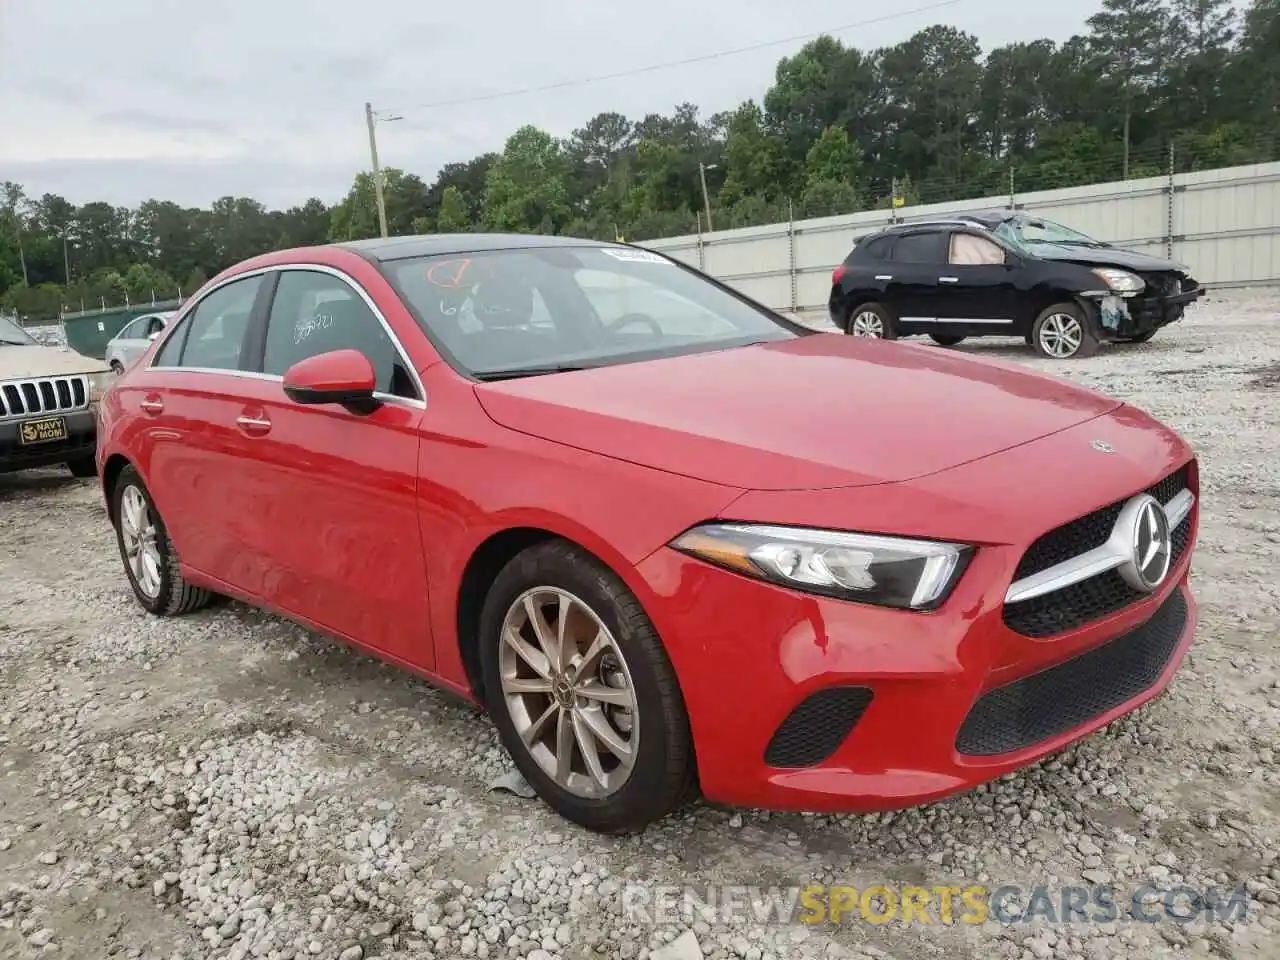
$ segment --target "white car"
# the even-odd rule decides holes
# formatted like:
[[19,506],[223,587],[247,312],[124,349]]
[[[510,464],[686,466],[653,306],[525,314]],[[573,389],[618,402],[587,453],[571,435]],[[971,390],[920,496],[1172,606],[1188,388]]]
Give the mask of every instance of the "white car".
[[122,373],[140,358],[174,315],[173,313],[152,313],[138,316],[124,327],[117,335],[108,342],[105,354],[105,359],[112,371],[118,375]]
[[0,317],[0,473],[64,463],[76,477],[96,476],[97,402],[114,379],[105,362],[86,357],[68,348],[42,345],[19,326]]

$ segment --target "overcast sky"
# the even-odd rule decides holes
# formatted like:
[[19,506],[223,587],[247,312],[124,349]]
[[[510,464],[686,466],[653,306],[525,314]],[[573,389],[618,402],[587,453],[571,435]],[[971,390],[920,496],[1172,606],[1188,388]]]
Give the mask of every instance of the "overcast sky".
[[985,47],[1043,36],[1061,40],[1082,29],[1098,0],[957,0],[938,10],[910,13],[939,0],[837,3],[811,0],[282,0],[0,0],[0,179],[22,182],[30,194],[58,193],[77,203],[100,199],[129,206],[152,196],[198,206],[228,194],[252,196],[272,206],[288,206],[315,195],[330,203],[343,196],[355,173],[369,165],[363,101],[404,116],[378,128],[381,160],[432,180],[440,165],[499,148],[514,128],[531,121],[561,136],[604,109],[638,118],[688,99],[710,114],[765,93],[777,59],[798,49],[802,41],[686,66],[550,92],[438,109],[421,109],[422,104],[592,77],[900,15],[838,33],[842,41],[870,48],[896,43],[930,23],[947,22],[976,35]]

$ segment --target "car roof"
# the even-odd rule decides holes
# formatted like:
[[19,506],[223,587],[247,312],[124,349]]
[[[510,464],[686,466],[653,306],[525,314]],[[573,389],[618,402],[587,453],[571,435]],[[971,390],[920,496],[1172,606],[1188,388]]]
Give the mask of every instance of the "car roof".
[[524,249],[548,247],[584,247],[621,246],[600,241],[570,237],[527,234],[508,234],[464,233],[460,234],[436,234],[368,239],[336,243],[331,246],[351,251],[378,262],[427,256],[511,249]]

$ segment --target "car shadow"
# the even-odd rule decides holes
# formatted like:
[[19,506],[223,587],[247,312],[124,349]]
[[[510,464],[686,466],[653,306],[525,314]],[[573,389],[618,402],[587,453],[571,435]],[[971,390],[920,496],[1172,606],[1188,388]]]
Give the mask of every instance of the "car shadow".
[[34,494],[71,487],[86,481],[71,476],[62,470],[57,471],[33,470],[0,475],[0,499],[29,494]]

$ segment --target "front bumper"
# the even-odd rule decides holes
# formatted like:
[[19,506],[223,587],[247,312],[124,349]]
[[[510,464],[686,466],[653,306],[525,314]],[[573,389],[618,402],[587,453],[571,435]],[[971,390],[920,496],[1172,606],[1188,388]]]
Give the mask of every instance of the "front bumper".
[[1195,605],[1187,585],[1190,551],[1182,556],[1161,591],[1111,616],[1042,641],[1015,634],[1002,621],[1003,594],[1020,549],[995,547],[979,551],[946,604],[933,614],[909,613],[809,596],[747,579],[664,548],[644,561],[637,570],[654,594],[645,602],[676,668],[690,717],[702,790],[709,799],[740,806],[813,811],[872,811],[915,805],[968,789],[1054,753],[1158,695],[1170,681],[1195,635]]
[[[0,474],[60,464],[85,458],[91,458],[95,455],[97,426],[95,410],[91,407],[84,409],[36,416],[28,418],[0,421]],[[20,428],[23,421],[47,419],[52,417],[64,420],[67,434],[65,439],[26,444],[20,443]]]
[[1149,333],[1181,319],[1187,306],[1204,296],[1206,290],[1196,281],[1188,277],[1181,280],[1177,292],[1161,291],[1135,297],[1100,296],[1091,298],[1098,312],[1098,329],[1104,340],[1125,339]]

